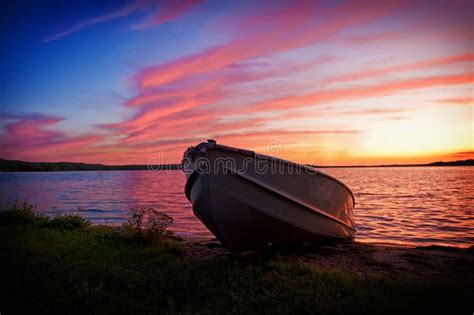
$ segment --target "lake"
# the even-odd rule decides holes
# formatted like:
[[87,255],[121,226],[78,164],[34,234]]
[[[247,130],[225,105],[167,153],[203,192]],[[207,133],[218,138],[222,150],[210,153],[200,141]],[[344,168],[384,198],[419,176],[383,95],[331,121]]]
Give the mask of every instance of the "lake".
[[[363,242],[378,242],[417,245],[430,245],[467,246],[474,245],[474,167],[389,167],[385,168],[330,168],[321,170],[345,182],[354,192],[356,199],[355,217],[356,221],[356,240]],[[184,173],[177,171],[83,171],[81,172],[52,172],[0,173],[0,202],[4,204],[16,200],[26,200],[37,206],[36,211],[50,215],[65,213],[76,213],[97,224],[119,225],[129,217],[129,209],[135,206],[152,207],[170,215],[175,219],[171,229],[180,235],[198,238],[209,238],[213,237],[193,214],[192,209],[183,192],[185,181]]]

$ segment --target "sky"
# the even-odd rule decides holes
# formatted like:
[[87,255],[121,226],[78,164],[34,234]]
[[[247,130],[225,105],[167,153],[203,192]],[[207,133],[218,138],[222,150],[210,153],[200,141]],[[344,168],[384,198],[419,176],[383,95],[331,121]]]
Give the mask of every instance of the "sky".
[[138,0],[130,1],[18,1],[1,4],[0,97],[0,158],[33,161],[62,161],[117,164],[178,163],[186,148],[211,138],[222,144],[245,148],[299,162],[323,165],[346,165],[431,162],[474,158],[474,110],[474,1],[203,1],[199,0],[165,1]]

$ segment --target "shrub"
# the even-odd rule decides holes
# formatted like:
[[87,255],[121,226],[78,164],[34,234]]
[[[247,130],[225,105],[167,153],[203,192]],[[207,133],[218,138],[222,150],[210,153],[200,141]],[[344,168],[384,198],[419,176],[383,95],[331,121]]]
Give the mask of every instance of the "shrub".
[[7,220],[10,222],[18,224],[30,224],[35,223],[44,218],[34,213],[33,210],[36,207],[26,202],[28,201],[21,202],[17,199],[11,204],[7,203],[4,207],[1,216],[2,220]]
[[140,238],[152,245],[161,245],[164,239],[170,233],[166,230],[173,222],[173,218],[165,213],[152,208],[135,207],[131,209],[131,217],[127,222],[123,224],[121,229],[122,235],[128,238]]
[[68,214],[63,214],[65,215],[59,215],[50,220],[49,225],[49,226],[62,230],[70,230],[83,228],[87,228],[91,226],[91,223],[87,221],[83,218],[81,216]]

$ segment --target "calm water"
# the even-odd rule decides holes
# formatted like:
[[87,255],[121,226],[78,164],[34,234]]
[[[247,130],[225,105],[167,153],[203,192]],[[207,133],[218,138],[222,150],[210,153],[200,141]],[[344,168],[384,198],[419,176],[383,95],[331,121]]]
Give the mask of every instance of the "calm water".
[[[356,198],[355,214],[357,225],[356,240],[366,242],[385,242],[424,245],[433,244],[467,246],[474,244],[474,167],[424,167],[420,168],[369,168],[327,169],[323,170],[345,182],[354,191]],[[206,238],[213,237],[193,215],[191,206],[184,196],[183,189],[185,181],[184,175],[179,171],[157,172],[141,171],[6,173],[0,173],[0,202],[4,203],[27,198],[29,202],[37,205],[37,211],[53,214],[68,212],[75,212],[97,224],[117,225],[128,218],[130,208],[134,206],[154,207],[171,215],[175,220],[172,229],[182,235]]]

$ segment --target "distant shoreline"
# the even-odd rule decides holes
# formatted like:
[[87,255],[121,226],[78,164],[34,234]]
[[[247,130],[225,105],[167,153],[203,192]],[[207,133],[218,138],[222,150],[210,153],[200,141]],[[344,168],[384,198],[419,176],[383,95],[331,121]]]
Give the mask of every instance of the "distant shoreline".
[[[0,159],[0,172],[43,172],[66,171],[102,171],[131,170],[180,170],[180,164],[170,164],[147,166],[149,165],[114,165],[92,164],[84,163],[62,162],[31,162],[15,160]],[[361,165],[333,166],[307,165],[316,168],[370,168],[393,167],[417,167],[450,166],[474,166],[474,159],[467,159],[469,160],[464,160],[444,162],[439,161],[426,164],[400,164],[378,165]]]
[[466,159],[468,160],[447,161],[449,162],[439,161],[433,162],[425,164],[394,164],[372,165],[359,165],[337,166],[327,166],[311,165],[307,165],[316,168],[370,168],[393,167],[422,167],[445,166],[474,166],[474,159]]

